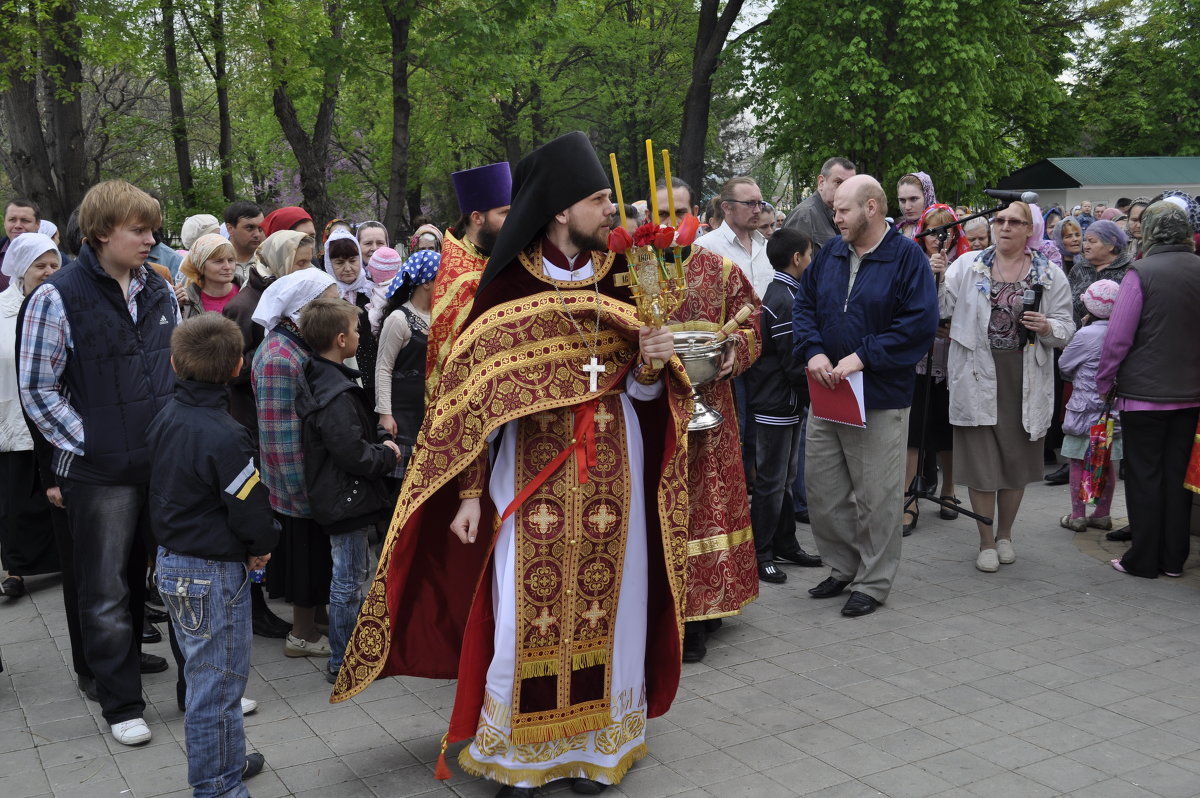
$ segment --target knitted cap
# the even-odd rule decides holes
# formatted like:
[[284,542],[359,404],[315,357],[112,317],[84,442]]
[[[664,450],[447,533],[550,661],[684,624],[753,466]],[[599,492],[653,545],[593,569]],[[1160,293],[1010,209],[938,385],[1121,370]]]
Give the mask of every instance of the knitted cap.
[[391,280],[404,262],[403,258],[395,249],[388,247],[381,247],[373,253],[369,261],[368,270],[373,281],[378,284],[384,284]]
[[1110,318],[1119,290],[1119,284],[1112,280],[1104,279],[1092,283],[1084,292],[1082,296],[1082,301],[1091,316],[1100,319],[1106,319]]

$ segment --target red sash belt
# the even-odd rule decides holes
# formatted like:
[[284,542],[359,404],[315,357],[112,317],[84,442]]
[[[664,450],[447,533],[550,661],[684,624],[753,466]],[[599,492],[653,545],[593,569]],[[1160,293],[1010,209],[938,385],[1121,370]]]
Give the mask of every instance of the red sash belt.
[[570,458],[571,454],[575,454],[580,484],[589,482],[588,467],[597,465],[594,429],[594,419],[599,397],[573,407],[574,417],[573,437],[569,445],[553,460],[542,469],[505,509],[501,516],[501,521],[507,518],[541,486],[556,470]]

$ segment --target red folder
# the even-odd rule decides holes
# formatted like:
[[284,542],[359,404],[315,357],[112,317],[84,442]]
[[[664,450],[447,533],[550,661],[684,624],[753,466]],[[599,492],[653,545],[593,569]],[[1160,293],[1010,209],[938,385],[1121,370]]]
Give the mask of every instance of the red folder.
[[828,389],[815,380],[810,373],[806,372],[813,415],[824,420],[865,428],[866,424],[863,388],[863,374],[860,370],[840,381],[834,389]]

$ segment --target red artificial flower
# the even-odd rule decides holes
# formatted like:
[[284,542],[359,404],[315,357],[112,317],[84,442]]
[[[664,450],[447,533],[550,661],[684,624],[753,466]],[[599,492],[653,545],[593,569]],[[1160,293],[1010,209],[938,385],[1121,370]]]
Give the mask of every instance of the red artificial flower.
[[617,226],[612,228],[609,234],[607,244],[609,250],[618,254],[624,254],[634,242],[633,238],[627,230],[621,226]]
[[667,225],[663,225],[659,227],[654,240],[654,246],[659,249],[665,249],[671,246],[675,236],[675,229]]
[[658,229],[658,225],[652,223],[648,223],[642,225],[636,229],[633,235],[633,241],[636,246],[653,246]]
[[697,217],[689,213],[685,215],[679,224],[676,240],[677,245],[683,247],[690,246],[696,238],[699,227],[699,221]]

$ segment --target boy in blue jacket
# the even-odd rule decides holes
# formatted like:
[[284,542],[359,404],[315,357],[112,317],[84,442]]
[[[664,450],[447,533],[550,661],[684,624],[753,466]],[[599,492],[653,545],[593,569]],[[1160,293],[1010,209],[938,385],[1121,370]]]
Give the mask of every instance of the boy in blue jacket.
[[180,325],[171,336],[171,363],[177,375],[174,396],[146,429],[152,467],[149,489],[149,513],[157,541],[157,582],[185,661],[184,671],[187,684],[184,728],[188,754],[188,778],[197,798],[250,796],[242,781],[262,770],[261,754],[246,755],[241,701],[249,673],[252,635],[249,571],[265,567],[278,540],[278,529],[255,463],[256,449],[249,433],[229,415],[227,383],[241,372],[243,341],[238,325],[218,314],[203,314]]

